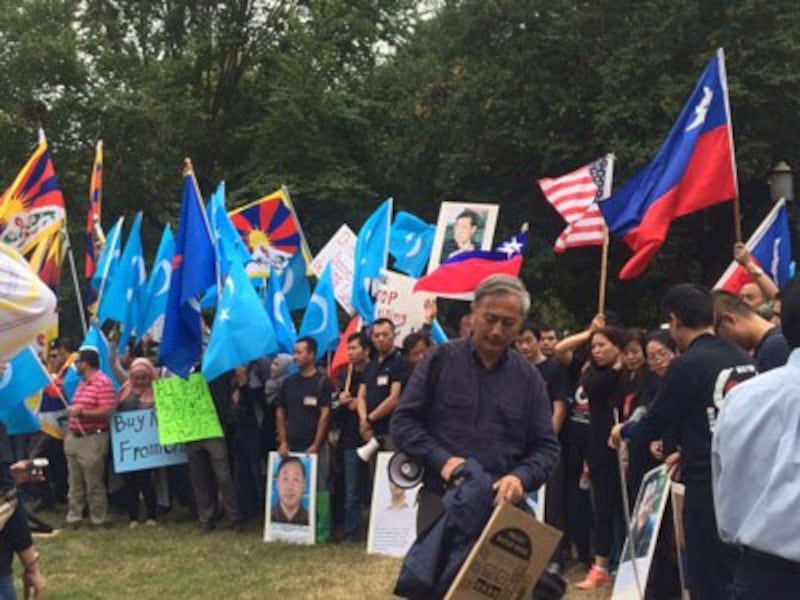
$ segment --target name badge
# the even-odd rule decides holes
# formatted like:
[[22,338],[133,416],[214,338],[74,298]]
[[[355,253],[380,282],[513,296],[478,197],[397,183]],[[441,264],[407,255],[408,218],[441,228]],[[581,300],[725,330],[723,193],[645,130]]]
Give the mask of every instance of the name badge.
[[383,386],[387,386],[389,383],[389,376],[387,375],[379,375],[377,378],[377,385],[383,387]]
[[307,407],[316,407],[318,402],[317,397],[313,396],[305,396],[303,400],[303,405]]

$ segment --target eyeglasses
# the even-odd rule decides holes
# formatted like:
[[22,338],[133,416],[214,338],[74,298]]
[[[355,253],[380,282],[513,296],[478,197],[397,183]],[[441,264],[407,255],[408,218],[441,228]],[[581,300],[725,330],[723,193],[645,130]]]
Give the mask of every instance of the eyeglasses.
[[648,353],[647,358],[648,362],[654,362],[662,360],[666,360],[672,357],[673,353],[667,350],[662,350],[652,353]]

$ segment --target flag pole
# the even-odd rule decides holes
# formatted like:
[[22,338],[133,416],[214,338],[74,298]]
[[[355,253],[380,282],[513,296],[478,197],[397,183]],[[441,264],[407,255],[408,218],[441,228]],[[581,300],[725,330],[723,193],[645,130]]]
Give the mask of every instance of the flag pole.
[[[628,536],[628,544],[627,544],[639,600],[643,600],[644,596],[642,587],[636,562],[636,554],[635,549],[636,539],[633,524],[634,515],[631,514],[626,478],[621,445],[616,448],[617,461],[619,470],[622,497]],[[615,424],[619,424],[619,411],[615,407],[614,412],[614,420]]]
[[[39,360],[37,355],[37,363],[45,374],[65,409],[69,409],[70,404],[64,396],[63,393],[54,378],[52,373],[50,373],[41,360]],[[82,434],[86,433],[80,421],[76,420],[77,426]],[[71,365],[64,367],[65,371]],[[33,351],[32,347],[30,351]],[[35,350],[33,354],[36,354]]]
[[604,223],[603,228],[604,239],[601,254],[601,265],[599,285],[598,304],[598,314],[604,314],[605,310],[606,297],[608,264],[609,244],[609,234],[607,226]]
[[724,49],[718,47],[717,56],[719,69],[720,83],[724,93],[724,104],[728,125],[728,138],[730,149],[735,194],[733,201],[735,242],[742,242],[741,212],[737,171],[733,135],[733,124],[731,115]]
[[88,330],[83,299],[78,278],[74,256],[69,234],[67,228],[62,226],[61,231],[68,256],[73,285],[74,286],[83,333],[85,336]]
[[307,276],[312,274],[310,266],[313,256],[311,253],[302,225],[297,214],[287,186],[283,184],[280,189],[284,196],[288,204],[288,208],[297,225],[300,236],[300,247],[299,249],[302,253],[306,266]]

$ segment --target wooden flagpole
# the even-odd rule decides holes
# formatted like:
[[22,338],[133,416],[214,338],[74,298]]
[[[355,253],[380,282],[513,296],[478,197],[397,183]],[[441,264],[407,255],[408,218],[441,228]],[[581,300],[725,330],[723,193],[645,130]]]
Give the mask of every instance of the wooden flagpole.
[[598,309],[598,314],[604,314],[605,310],[608,265],[609,243],[609,234],[607,226],[604,224],[603,228],[604,236],[604,240],[601,253],[601,265],[599,286]]

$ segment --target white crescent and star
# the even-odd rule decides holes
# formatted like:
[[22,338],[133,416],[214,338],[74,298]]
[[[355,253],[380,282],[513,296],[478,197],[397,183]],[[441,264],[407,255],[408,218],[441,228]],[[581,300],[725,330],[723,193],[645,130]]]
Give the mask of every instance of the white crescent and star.
[[285,298],[282,292],[275,295],[275,302],[273,308],[273,315],[275,320],[285,326],[287,325],[283,315],[283,311],[281,307],[285,305]]
[[155,296],[161,296],[167,293],[169,289],[170,285],[172,270],[171,262],[166,259],[162,259],[155,268],[157,273],[160,269],[164,274],[164,281],[160,289],[156,292]]
[[281,291],[284,296],[289,293],[292,288],[294,284],[294,272],[290,269],[285,269],[285,276],[281,290]]
[[422,246],[422,238],[419,236],[417,236],[413,246],[406,254],[406,258],[412,258],[416,256],[420,253]]
[[232,296],[235,292],[235,285],[232,278],[228,277],[225,282],[224,286],[230,290],[229,293]]
[[316,305],[322,313],[321,325],[309,333],[309,335],[315,335],[323,332],[326,330],[328,323],[328,307],[324,300],[320,297],[315,295],[310,298],[310,303]]
[[0,390],[6,388],[13,379],[13,364],[9,362],[6,365],[2,375],[0,378]]

